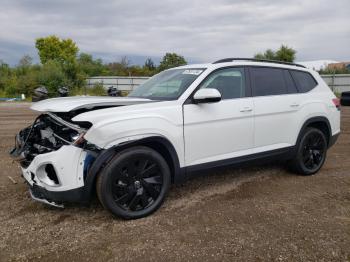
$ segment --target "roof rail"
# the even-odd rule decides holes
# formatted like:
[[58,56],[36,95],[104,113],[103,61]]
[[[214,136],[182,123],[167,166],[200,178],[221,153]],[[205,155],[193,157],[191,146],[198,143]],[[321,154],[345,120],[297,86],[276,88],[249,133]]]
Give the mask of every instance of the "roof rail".
[[292,65],[304,68],[306,68],[306,67],[300,64],[293,63],[281,61],[275,60],[262,59],[248,58],[226,58],[214,62],[213,64],[229,62],[238,61],[247,61],[260,62],[275,63],[279,64]]

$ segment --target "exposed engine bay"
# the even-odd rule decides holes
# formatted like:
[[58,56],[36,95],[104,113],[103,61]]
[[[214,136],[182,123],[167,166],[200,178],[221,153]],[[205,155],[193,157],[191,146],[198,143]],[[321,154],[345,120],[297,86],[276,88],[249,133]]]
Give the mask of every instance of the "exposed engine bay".
[[92,125],[90,122],[75,122],[71,120],[76,116],[90,111],[101,110],[109,108],[137,104],[155,102],[149,99],[116,97],[86,97],[76,97],[56,98],[44,100],[33,104],[30,109],[41,112],[46,112],[37,117],[33,124],[23,129],[16,135],[15,142],[15,147],[10,151],[10,155],[21,164],[22,168],[28,167],[35,157],[39,155],[56,151],[64,145],[72,145],[80,147],[93,153],[97,153],[101,150],[93,145],[85,141],[83,137],[86,132]]
[[20,131],[16,137],[15,146],[11,153],[14,158],[19,161],[22,167],[27,167],[37,155],[47,153],[58,150],[60,148],[64,145],[70,145],[83,146],[84,142],[83,136],[86,131],[91,125],[90,123],[81,123],[77,124],[69,121],[70,117],[65,113],[62,118],[56,114],[50,113],[46,113],[37,117],[32,125]]

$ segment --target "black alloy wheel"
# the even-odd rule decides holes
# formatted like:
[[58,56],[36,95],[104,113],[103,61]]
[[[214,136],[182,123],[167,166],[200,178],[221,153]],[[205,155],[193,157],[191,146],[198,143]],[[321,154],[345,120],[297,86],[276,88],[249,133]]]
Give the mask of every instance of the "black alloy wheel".
[[144,209],[151,205],[158,198],[163,183],[160,169],[157,162],[153,159],[144,155],[139,155],[125,160],[116,171],[119,174],[115,176],[112,185],[111,183],[113,197],[116,203],[117,204],[126,210],[134,211]]
[[150,148],[144,147],[134,147],[125,150],[117,154],[104,169],[99,176],[97,184],[97,190],[98,196],[103,206],[109,210],[114,214],[120,217],[128,219],[144,217],[150,214],[159,208],[164,199],[170,184],[170,170],[164,158],[157,152]]
[[327,140],[324,133],[320,130],[315,128],[307,128],[303,134],[300,140],[295,158],[291,161],[290,166],[294,171],[300,174],[305,175],[311,175],[317,173],[323,165],[325,161],[328,147]]
[[318,169],[323,162],[325,157],[326,146],[326,142],[323,137],[319,132],[313,132],[309,134],[308,135],[304,141],[302,154],[303,162],[304,165],[306,169],[313,170]]

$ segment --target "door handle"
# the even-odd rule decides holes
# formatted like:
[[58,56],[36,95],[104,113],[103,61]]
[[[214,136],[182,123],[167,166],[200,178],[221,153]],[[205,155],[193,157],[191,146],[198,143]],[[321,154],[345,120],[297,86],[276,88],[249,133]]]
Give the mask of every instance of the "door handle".
[[240,112],[251,112],[252,110],[252,108],[250,107],[245,107],[241,109]]
[[295,102],[291,104],[290,103],[290,107],[298,107],[299,105],[299,104]]

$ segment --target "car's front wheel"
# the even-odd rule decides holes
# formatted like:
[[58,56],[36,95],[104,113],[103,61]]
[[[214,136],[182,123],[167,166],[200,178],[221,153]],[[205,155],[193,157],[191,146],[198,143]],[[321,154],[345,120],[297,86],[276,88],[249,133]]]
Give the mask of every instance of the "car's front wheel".
[[311,175],[317,173],[324,163],[326,158],[327,148],[327,140],[323,132],[318,129],[314,128],[307,128],[302,135],[299,143],[297,146],[297,152],[293,160],[291,160],[290,165],[291,169],[297,173],[303,175]]
[[99,176],[96,183],[98,197],[103,206],[117,216],[126,219],[134,219],[144,217],[156,211],[161,205],[164,200],[170,185],[171,177],[169,168],[163,157],[157,152],[149,147],[137,146],[126,149],[115,155],[102,171]]

